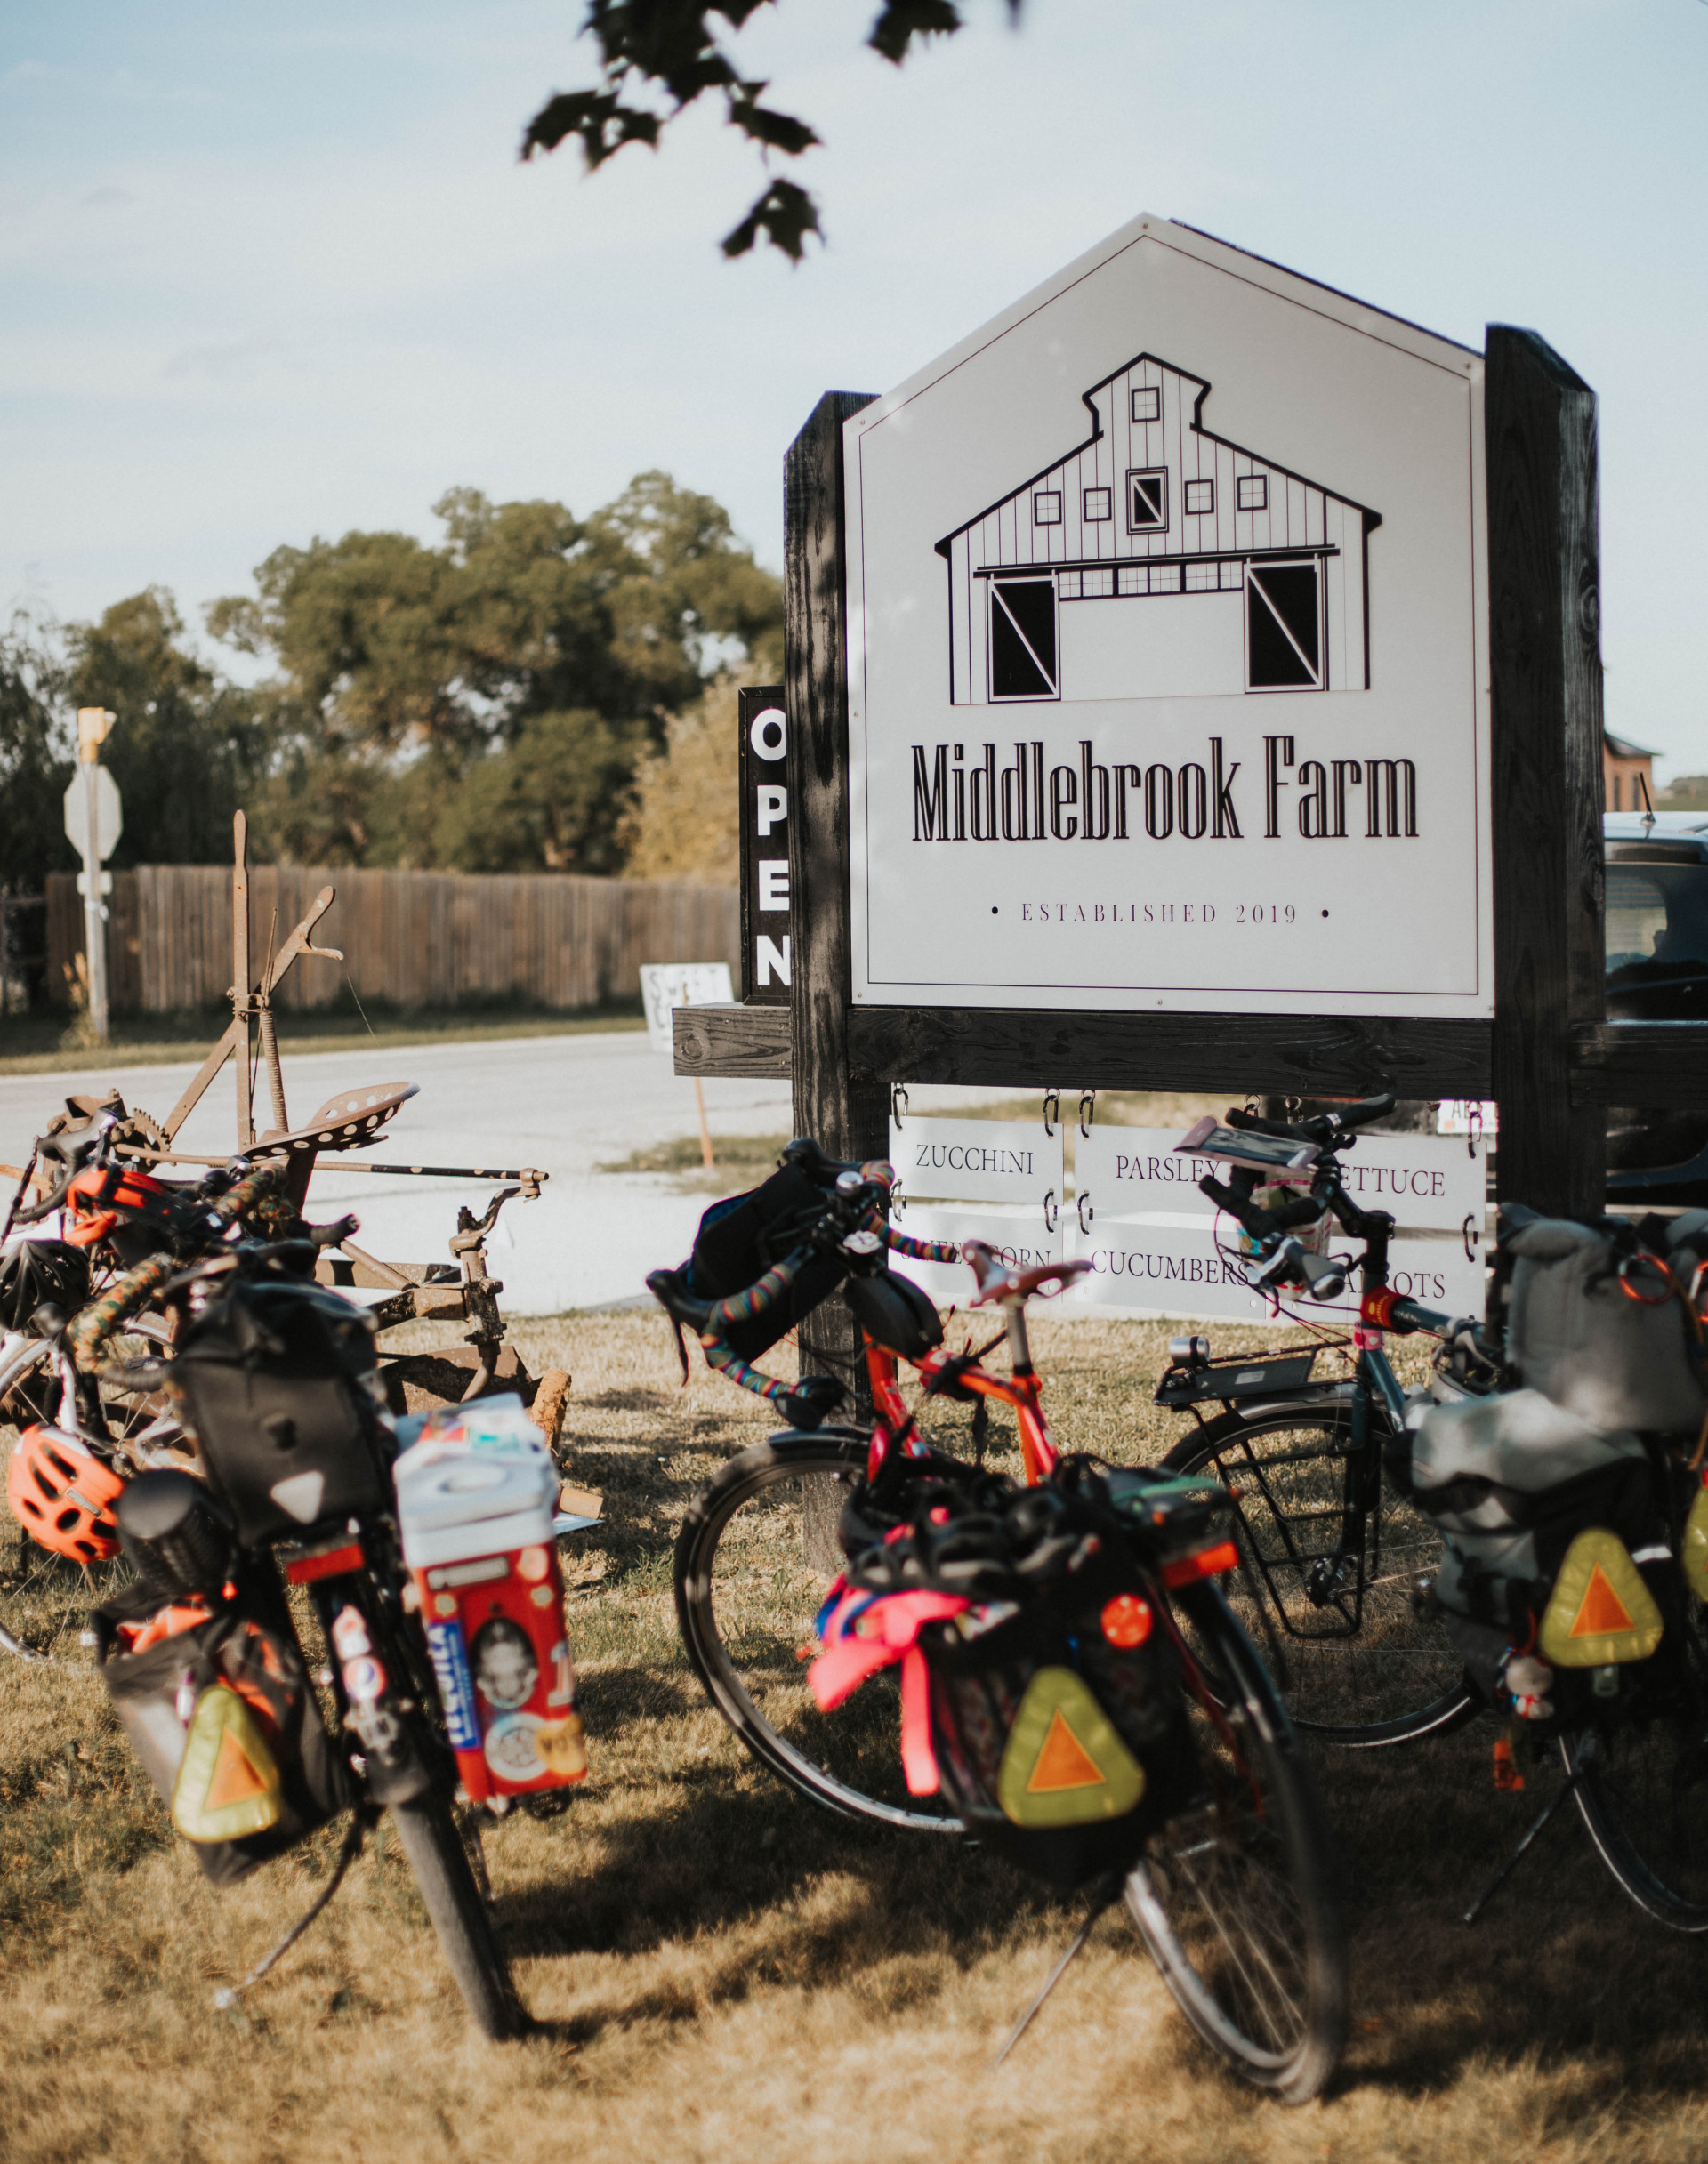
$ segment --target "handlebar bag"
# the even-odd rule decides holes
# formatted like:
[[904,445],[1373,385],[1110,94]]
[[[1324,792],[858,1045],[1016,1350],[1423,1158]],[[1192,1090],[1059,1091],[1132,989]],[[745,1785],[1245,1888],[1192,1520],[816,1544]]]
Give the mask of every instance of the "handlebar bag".
[[[1683,1299],[1670,1293],[1656,1261],[1645,1261],[1632,1233],[1562,1219],[1534,1219],[1501,1242],[1511,1262],[1506,1333],[1508,1358],[1524,1386],[1540,1392],[1591,1427],[1610,1432],[1633,1429],[1696,1436],[1708,1412],[1704,1370]],[[1680,1244],[1660,1259],[1680,1267],[1687,1287],[1696,1256]],[[1633,1299],[1626,1284],[1649,1297]]]
[[1672,1552],[1648,1451],[1637,1433],[1599,1431],[1534,1389],[1423,1408],[1388,1459],[1396,1484],[1443,1532],[1443,1551],[1432,1596],[1473,1677],[1486,1696],[1494,1697],[1509,1651],[1538,1651],[1556,1669],[1560,1718],[1585,1710],[1583,1669],[1648,1659],[1658,1650],[1683,1598],[1684,1581]]
[[[714,1203],[701,1218],[688,1266],[688,1291],[697,1299],[723,1299],[747,1289],[801,1245],[824,1219],[827,1202],[824,1191],[800,1168],[788,1164],[768,1178],[760,1187]],[[786,1294],[763,1313],[729,1327],[726,1339],[739,1357],[751,1362],[760,1357],[836,1290],[848,1274],[848,1260],[833,1251],[810,1257]]]
[[364,1312],[330,1290],[299,1281],[238,1284],[194,1322],[168,1371],[167,1388],[200,1447],[211,1484],[231,1508],[243,1546],[296,1536],[318,1521],[391,1508],[389,1469],[396,1447],[378,1375],[372,1328]]
[[205,1823],[217,1824],[222,1815],[272,1820],[262,1830],[189,1842],[204,1873],[215,1886],[229,1886],[294,1846],[348,1803],[343,1769],[330,1742],[292,1637],[232,1609],[209,1617],[200,1602],[164,1604],[159,1594],[132,1586],[93,1611],[97,1662],[116,1715],[151,1782],[171,1811],[179,1806],[187,1752],[197,1721],[206,1731],[231,1696],[242,1706],[190,1770],[189,1785]]

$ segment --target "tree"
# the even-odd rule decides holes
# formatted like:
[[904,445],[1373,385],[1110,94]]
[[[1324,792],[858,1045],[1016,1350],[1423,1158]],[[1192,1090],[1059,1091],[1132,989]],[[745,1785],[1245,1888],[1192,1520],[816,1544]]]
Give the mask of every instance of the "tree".
[[664,738],[667,717],[699,695],[707,669],[735,652],[773,672],[781,661],[781,586],[736,539],[722,507],[650,471],[584,520],[550,501],[495,504],[475,489],[452,489],[434,507],[446,532],[439,548],[399,533],[363,533],[277,550],[256,572],[256,594],[216,602],[207,618],[214,635],[278,665],[259,695],[273,750],[273,774],[252,806],[260,846],[299,860],[614,872],[636,758]]
[[624,869],[629,876],[688,879],[732,885],[738,876],[737,688],[734,677],[725,676],[708,688],[701,701],[670,720],[665,748],[643,760],[637,774],[635,808],[624,837],[628,853]]
[[250,695],[219,677],[185,644],[185,628],[170,591],[155,586],[113,605],[96,623],[68,626],[61,688],[68,705],[108,707],[118,719],[102,753],[124,800],[124,833],[110,863],[117,869],[144,863],[218,862],[230,855],[232,815],[258,779],[264,763],[265,736]]
[[[755,144],[768,165],[771,151],[795,157],[822,141],[805,121],[760,104],[768,82],[742,78],[733,60],[722,49],[710,19],[719,17],[737,33],[770,0],[589,0],[580,34],[594,37],[601,56],[598,88],[553,94],[528,124],[520,151],[524,161],[573,137],[579,141],[586,170],[592,173],[631,141],[657,149],[665,127],[707,93],[722,93],[728,124]],[[808,235],[820,232],[817,204],[794,181],[774,177],[721,245],[727,257],[747,253],[761,237],[797,262]],[[917,39],[953,35],[964,26],[955,0],[883,0],[866,44],[898,68]],[[1010,20],[1018,25],[1024,0],[1005,0]],[[648,105],[624,102],[631,93],[651,99]]]
[[61,801],[75,760],[75,744],[66,711],[64,667],[52,632],[20,611],[0,635],[0,893],[40,894],[48,871],[75,865],[77,858],[63,833]]

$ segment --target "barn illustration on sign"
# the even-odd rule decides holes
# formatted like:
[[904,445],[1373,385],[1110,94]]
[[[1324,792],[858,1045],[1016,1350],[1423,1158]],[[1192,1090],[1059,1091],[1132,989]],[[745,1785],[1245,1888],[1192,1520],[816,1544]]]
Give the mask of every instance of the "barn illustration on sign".
[[1094,425],[1086,441],[936,543],[948,567],[952,703],[962,705],[1369,688],[1367,543],[1380,514],[1204,430],[1200,418],[1211,383],[1146,352],[1083,394]]

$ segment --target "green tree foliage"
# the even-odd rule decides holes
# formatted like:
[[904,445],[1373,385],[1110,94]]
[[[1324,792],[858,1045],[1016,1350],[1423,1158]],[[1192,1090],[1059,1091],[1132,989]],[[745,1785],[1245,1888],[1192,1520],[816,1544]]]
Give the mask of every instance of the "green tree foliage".
[[666,877],[734,885],[738,876],[738,703],[737,680],[727,674],[710,686],[700,701],[670,720],[665,747],[644,759],[638,772],[634,808],[624,834],[627,875],[644,878]]
[[564,869],[600,873],[619,869],[636,759],[664,741],[667,717],[697,696],[711,666],[737,650],[773,672],[781,661],[781,587],[734,538],[727,514],[715,502],[649,471],[584,521],[557,503],[493,503],[474,489],[453,489],[434,507],[446,532],[438,548],[397,533],[359,533],[275,551],[257,571],[255,595],[216,602],[207,619],[214,635],[278,665],[259,694],[275,769],[251,808],[261,847],[302,862],[426,865],[468,870]]
[[[769,0],[588,0],[580,35],[592,36],[600,52],[600,84],[595,89],[555,93],[528,124],[520,151],[524,161],[573,137],[579,142],[587,171],[594,171],[630,141],[657,148],[665,127],[706,93],[723,96],[728,124],[756,145],[766,162],[773,150],[794,157],[822,141],[805,121],[760,103],[768,82],[744,78],[720,44],[713,16],[737,33]],[[773,177],[740,221],[721,241],[724,254],[732,257],[750,252],[760,237],[799,261],[808,235],[820,231],[817,205],[810,195],[794,181]],[[951,35],[964,27],[961,8],[952,0],[883,0],[866,44],[898,67],[918,39]],[[1005,0],[1010,19],[1018,25],[1024,0]],[[652,100],[648,105],[626,102],[631,94]]]
[[140,863],[218,862],[230,855],[232,815],[255,784],[263,767],[265,741],[252,697],[218,675],[187,646],[183,623],[170,592],[151,587],[112,606],[97,623],[68,627],[62,689],[68,707],[102,706],[117,715],[116,728],[101,751],[124,800],[125,831],[109,865],[124,869]]
[[67,722],[63,663],[51,632],[20,612],[0,635],[0,891],[20,894],[40,893],[48,870],[74,867],[77,858],[63,833],[61,801],[75,759],[75,742]]

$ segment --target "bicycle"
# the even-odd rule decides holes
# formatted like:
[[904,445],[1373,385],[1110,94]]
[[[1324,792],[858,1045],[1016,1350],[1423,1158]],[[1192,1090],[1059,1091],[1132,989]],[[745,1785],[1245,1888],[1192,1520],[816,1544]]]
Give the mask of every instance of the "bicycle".
[[[1449,1346],[1456,1376],[1440,1387],[1464,1393],[1493,1387],[1499,1364],[1478,1323],[1426,1308],[1390,1290],[1388,1256],[1396,1221],[1386,1212],[1361,1209],[1345,1191],[1339,1157],[1356,1144],[1356,1130],[1394,1108],[1386,1095],[1290,1125],[1230,1110],[1225,1128],[1204,1122],[1179,1147],[1236,1161],[1229,1182],[1207,1175],[1198,1185],[1249,1234],[1253,1251],[1241,1261],[1248,1283],[1277,1298],[1290,1291],[1323,1301],[1336,1299],[1356,1270],[1361,1295],[1351,1376],[1318,1380],[1311,1373],[1320,1348],[1216,1360],[1203,1337],[1175,1340],[1154,1402],[1192,1413],[1197,1427],[1161,1461],[1173,1474],[1213,1476],[1234,1493],[1242,1565],[1231,1605],[1269,1655],[1296,1726],[1353,1749],[1385,1748],[1457,1729],[1478,1710],[1451,1637],[1428,1613],[1426,1594],[1442,1553],[1440,1532],[1383,1477],[1383,1452],[1402,1433],[1408,1401],[1383,1348],[1386,1333],[1430,1332]],[[1316,1254],[1296,1236],[1328,1217],[1363,1245],[1357,1257]],[[1309,1183],[1294,1199],[1266,1205],[1254,1198],[1259,1183],[1289,1169]],[[1201,1407],[1219,1401],[1222,1412],[1207,1419]]]
[[[125,1222],[147,1228],[161,1244],[69,1317],[37,1311],[35,1323],[68,1377],[65,1397],[72,1442],[100,1456],[116,1476],[95,1527],[97,1553],[115,1557],[121,1535],[138,1579],[95,1612],[101,1661],[182,1646],[183,1673],[220,1680],[211,1650],[252,1629],[267,1639],[269,1672],[305,1707],[313,1664],[286,1591],[300,1588],[331,1658],[320,1673],[332,1711],[315,1816],[351,1814],[338,1865],[307,1916],[238,1989],[259,1980],[331,1897],[367,1831],[388,1811],[454,1977],[478,2029],[497,2040],[526,2025],[487,1906],[478,1835],[455,1806],[458,1775],[418,1607],[411,1609],[383,1444],[375,1440],[379,1392],[371,1331],[359,1309],[310,1278],[318,1253],[355,1229],[354,1219],[310,1228],[280,1200],[281,1170],[238,1160],[188,1189],[168,1189],[102,1163],[100,1133],[66,1165],[42,1206],[15,1211],[17,1222],[38,1221],[85,1184],[109,1230]],[[241,1412],[203,1432],[196,1452],[175,1418],[169,1423],[181,1447],[152,1464],[107,1429],[101,1385],[120,1400],[153,1399],[172,1385],[174,1357],[187,1333],[237,1289],[263,1283],[319,1312],[344,1344],[343,1448],[327,1452],[320,1485],[348,1499],[323,1516],[239,1539],[237,1518],[205,1480],[210,1450],[253,1447]],[[169,1712],[157,1708],[131,1734],[156,1783],[171,1794],[178,1761],[154,1763]],[[311,1432],[331,1420],[324,1372],[308,1379],[303,1416]],[[144,1337],[144,1360],[106,1360],[117,1336]],[[288,1231],[283,1239],[243,1237],[259,1223]]]
[[[1001,1307],[1004,1327],[988,1344],[948,1352],[925,1296],[879,1269],[885,1249],[945,1260],[883,1222],[893,1171],[887,1164],[841,1165],[797,1139],[783,1161],[812,1172],[827,1189],[819,1222],[754,1286],[721,1300],[696,1299],[682,1271],[654,1273],[647,1281],[679,1331],[693,1327],[715,1370],[816,1422],[772,1437],[731,1460],[689,1509],[677,1546],[673,1585],[685,1646],[713,1703],[754,1757],[814,1803],[843,1815],[909,1830],[959,1833],[962,1822],[901,1790],[901,1709],[891,1670],[873,1676],[826,1716],[805,1690],[802,1665],[818,1612],[841,1586],[841,1557],[814,1560],[802,1540],[803,1519],[777,1508],[810,1480],[828,1480],[859,1501],[862,1517],[899,1527],[928,1484],[964,1484],[976,1470],[930,1448],[898,1388],[900,1362],[920,1374],[927,1394],[995,1400],[1014,1409],[1027,1485],[1048,1482],[1063,1462],[1049,1428],[1026,1329],[1027,1302],[1066,1285],[1090,1266],[1072,1262],[1011,1272],[984,1243],[965,1243],[979,1305]],[[1345,1967],[1319,1806],[1274,1685],[1215,1584],[1235,1558],[1225,1543],[1198,1546],[1166,1562],[1145,1548],[1152,1596],[1180,1648],[1199,1794],[1093,1902],[1120,1897],[1188,2021],[1248,2081],[1293,2102],[1318,2093],[1338,2062],[1345,2024]],[[783,1302],[814,1259],[833,1252],[846,1260],[875,1413],[870,1436],[818,1425],[841,1388],[821,1377],[791,1387],[754,1369],[729,1346],[728,1331]],[[981,1364],[1005,1339],[1011,1363],[1006,1377]]]

